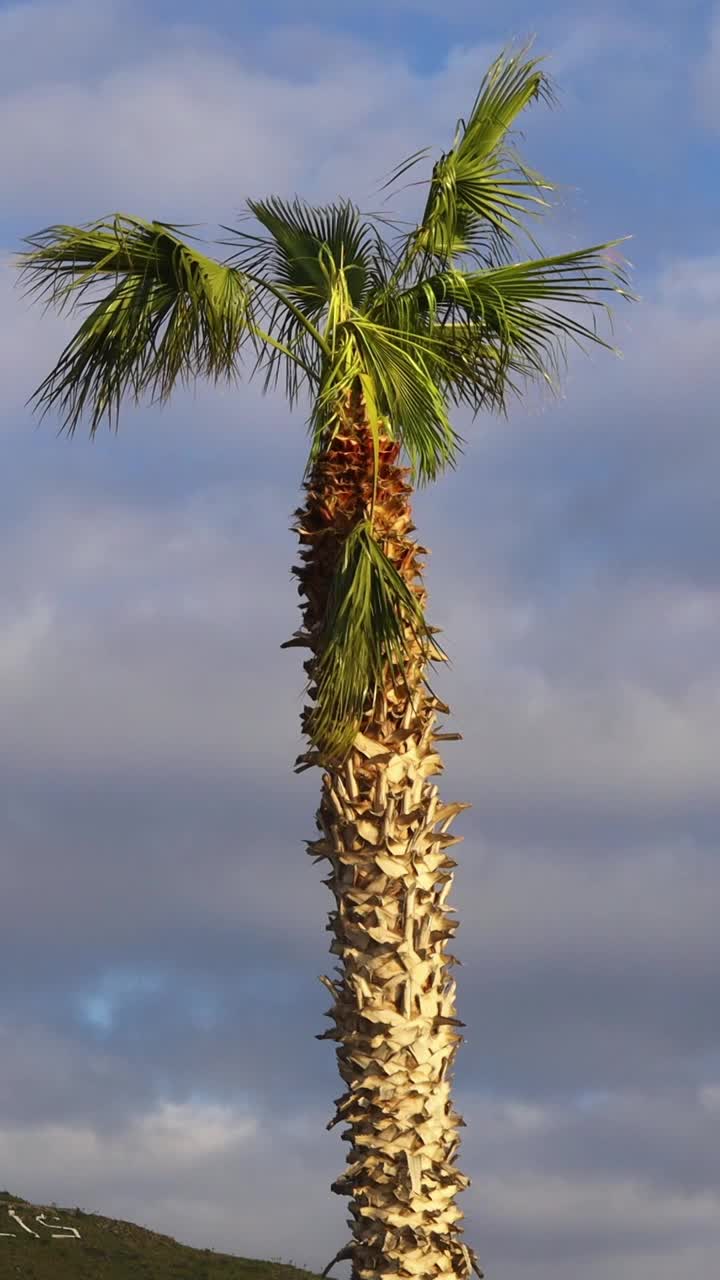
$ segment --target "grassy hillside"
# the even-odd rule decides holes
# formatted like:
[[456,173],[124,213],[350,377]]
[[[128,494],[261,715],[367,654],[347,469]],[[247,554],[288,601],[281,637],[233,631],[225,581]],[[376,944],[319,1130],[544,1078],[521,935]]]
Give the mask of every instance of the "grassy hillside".
[[[311,1280],[311,1274],[291,1266],[242,1258],[183,1246],[170,1238],[126,1222],[86,1213],[79,1209],[36,1205],[0,1190],[0,1233],[14,1232],[12,1236],[0,1235],[0,1277],[4,1280]],[[38,1214],[46,1216],[48,1226],[37,1222]],[[66,1229],[65,1238],[52,1238],[53,1233],[59,1233]],[[37,1238],[27,1233],[21,1223],[37,1233]],[[81,1238],[73,1235],[66,1228],[74,1228]],[[11,1209],[17,1214],[21,1222],[12,1216]]]

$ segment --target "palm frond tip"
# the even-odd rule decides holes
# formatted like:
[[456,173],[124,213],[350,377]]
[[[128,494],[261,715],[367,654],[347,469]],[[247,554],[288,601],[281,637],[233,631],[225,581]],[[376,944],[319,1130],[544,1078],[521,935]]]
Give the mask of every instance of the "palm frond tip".
[[[459,120],[452,148],[441,156],[433,168],[426,203],[421,220],[406,242],[403,261],[408,268],[423,259],[437,259],[447,263],[466,253],[483,262],[508,256],[511,244],[522,231],[532,240],[526,221],[547,209],[546,193],[555,189],[553,184],[522,163],[508,143],[517,118],[535,100],[553,101],[552,84],[540,65],[541,59],[528,57],[526,48],[515,55],[504,53],[494,62],[484,78],[467,120]],[[416,157],[409,158],[408,165],[416,163]]]

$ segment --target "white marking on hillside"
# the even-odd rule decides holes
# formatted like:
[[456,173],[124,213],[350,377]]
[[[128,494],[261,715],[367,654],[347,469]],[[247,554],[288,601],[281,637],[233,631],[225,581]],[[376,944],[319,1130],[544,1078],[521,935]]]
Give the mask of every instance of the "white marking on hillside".
[[36,1238],[39,1238],[38,1233],[35,1232],[25,1224],[21,1218],[16,1212],[13,1206],[8,1206],[8,1215],[21,1226],[24,1231]]
[[[36,1215],[35,1220],[38,1224],[51,1232],[51,1239],[81,1239],[78,1229],[68,1224],[62,1224],[57,1215],[53,1215],[54,1220],[49,1222],[45,1211]],[[8,1216],[21,1227],[24,1232],[38,1240],[41,1236],[26,1224],[16,1210],[14,1205],[7,1205]],[[0,1238],[16,1238],[19,1233],[0,1231]]]
[[52,1234],[51,1238],[60,1239],[80,1239],[80,1233],[75,1227],[68,1225],[65,1226],[58,1220],[52,1223],[45,1221],[46,1216],[44,1212],[36,1216],[36,1221],[41,1225],[52,1231],[53,1227],[59,1227],[60,1231]]

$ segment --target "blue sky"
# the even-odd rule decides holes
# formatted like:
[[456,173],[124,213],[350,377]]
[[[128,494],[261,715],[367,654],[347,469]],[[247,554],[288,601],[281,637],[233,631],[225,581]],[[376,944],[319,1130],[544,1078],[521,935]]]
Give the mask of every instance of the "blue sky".
[[317,778],[293,775],[302,687],[300,663],[280,646],[297,624],[290,525],[305,458],[304,413],[258,391],[199,388],[161,411],[128,408],[117,436],[57,438],[53,422],[34,425],[23,402],[55,359],[69,325],[22,302],[8,261],[21,236],[53,221],[85,220],[119,209],[180,221],[231,222],[246,195],[299,192],[319,201],[347,192],[372,209],[382,175],[419,145],[446,146],[490,59],[506,41],[534,33],[558,86],[560,106],[528,115],[523,155],[562,186],[542,241],[570,248],[629,233],[638,306],[617,308],[614,336],[624,356],[572,354],[561,398],[533,393],[504,421],[457,422],[468,443],[462,469],[417,498],[417,523],[430,547],[431,612],[454,662],[442,685],[465,742],[449,748],[445,794],[468,801],[455,897],[460,913],[460,1005],[468,1030],[458,1069],[469,1234],[489,1274],[515,1280],[655,1280],[708,1275],[720,1243],[720,1022],[718,1015],[720,612],[717,403],[720,390],[720,8],[711,3],[507,4],[490,19],[476,3],[385,0],[358,6],[262,4],[33,0],[0,8],[0,363],[4,464],[0,478],[0,835],[4,879],[0,903],[0,1158],[5,1182],[24,1196],[82,1205],[144,1222],[198,1244],[322,1265],[343,1241],[343,1205],[328,1192],[345,1152],[325,1127],[338,1086],[331,1051],[313,1038],[323,1025],[327,895],[301,844],[312,830]]

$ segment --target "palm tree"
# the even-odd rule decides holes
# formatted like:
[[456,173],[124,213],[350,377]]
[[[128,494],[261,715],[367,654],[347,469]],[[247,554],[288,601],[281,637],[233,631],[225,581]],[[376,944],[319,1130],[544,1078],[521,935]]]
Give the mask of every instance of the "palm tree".
[[[28,289],[61,308],[85,303],[85,319],[32,399],[42,412],[57,411],[70,435],[85,415],[92,436],[105,418],[115,428],[122,400],[168,399],[177,384],[196,378],[235,379],[245,353],[267,389],[282,379],[289,402],[308,397],[310,445],[303,506],[295,513],[301,564],[295,568],[304,622],[287,645],[307,647],[308,701],[301,719],[308,746],[295,768],[322,768],[322,795],[309,855],[326,866],[334,904],[329,923],[337,976],[321,979],[332,994],[331,1027],[322,1037],[335,1041],[344,1091],[330,1126],[342,1122],[350,1149],[346,1169],[332,1189],[350,1199],[351,1241],[337,1258],[352,1258],[354,1278],[390,1275],[450,1280],[479,1270],[474,1252],[463,1242],[457,1196],[469,1183],[455,1165],[461,1120],[451,1103],[451,1071],[460,1037],[448,944],[456,928],[447,899],[453,876],[451,823],[466,805],[442,802],[433,779],[443,768],[439,745],[461,735],[440,731],[437,715],[449,713],[428,682],[428,668],[446,658],[425,615],[422,548],[413,537],[411,492],[457,463],[462,441],[450,421],[450,407],[500,411],[534,377],[553,381],[567,341],[601,343],[593,318],[612,293],[626,296],[624,271],[606,244],[552,256],[516,260],[516,243],[531,217],[542,214],[553,186],[523,164],[510,147],[513,125],[526,106],[552,92],[539,62],[524,51],[500,56],[485,76],[472,110],[432,169],[422,216],[413,227],[361,212],[348,201],[318,207],[274,197],[246,202],[256,229],[228,228],[230,256],[211,258],[176,226],[122,214],[79,227],[58,224],[28,238],[21,262]],[[422,151],[397,167],[388,186],[428,155]]]

